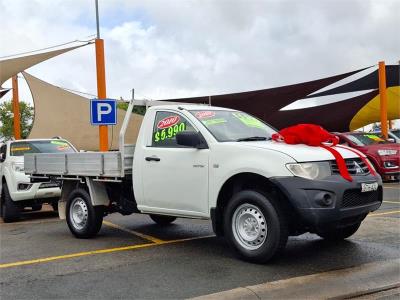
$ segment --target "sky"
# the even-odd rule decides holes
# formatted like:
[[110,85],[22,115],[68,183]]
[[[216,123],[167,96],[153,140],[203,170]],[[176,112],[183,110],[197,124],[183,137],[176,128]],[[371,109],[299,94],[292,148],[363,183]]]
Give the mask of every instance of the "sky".
[[[129,99],[133,87],[137,98],[160,99],[218,94],[260,89],[302,82],[342,73],[376,64],[383,59],[388,64],[398,63],[400,59],[400,37],[398,33],[400,26],[400,0],[282,0],[276,1],[246,0],[99,0],[101,29],[101,37],[105,40],[107,97]],[[0,45],[0,57],[37,49],[72,41],[90,39],[96,32],[94,0],[0,0],[0,15],[2,34]],[[95,49],[92,45],[65,54],[33,67],[28,72],[55,85],[96,95]],[[21,79],[21,99],[31,101],[28,89]],[[10,87],[12,83],[6,82],[2,87]],[[11,97],[11,93],[1,100]]]

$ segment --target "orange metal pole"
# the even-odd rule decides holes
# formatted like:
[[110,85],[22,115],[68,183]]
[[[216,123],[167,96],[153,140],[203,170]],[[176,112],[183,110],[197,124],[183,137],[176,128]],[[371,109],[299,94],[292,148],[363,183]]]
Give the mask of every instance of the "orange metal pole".
[[[106,89],[105,70],[104,47],[104,40],[97,38],[95,41],[96,60],[97,80],[98,99],[106,99]],[[99,125],[99,151],[108,151],[108,127],[105,125]]]
[[17,139],[21,139],[21,131],[20,118],[19,99],[18,84],[18,80],[17,75],[16,75],[12,77],[12,82],[13,96],[12,105],[14,117],[13,116],[14,138]]
[[387,102],[386,81],[386,70],[385,63],[386,62],[383,61],[379,62],[379,82],[380,104],[380,110],[381,126],[381,130],[382,134],[386,140],[388,137],[388,132],[387,111]]

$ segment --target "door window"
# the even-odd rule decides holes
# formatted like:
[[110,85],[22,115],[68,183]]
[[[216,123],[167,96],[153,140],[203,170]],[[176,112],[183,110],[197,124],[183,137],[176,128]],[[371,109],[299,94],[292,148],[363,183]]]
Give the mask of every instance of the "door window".
[[172,112],[164,111],[160,111],[156,113],[156,116],[152,134],[152,147],[170,147],[175,148],[180,147],[184,147],[177,144],[176,139],[176,133],[183,131],[195,131],[194,127],[190,123],[186,118],[181,115]]
[[3,159],[4,161],[6,157],[7,147],[7,145],[5,144],[0,147],[0,152],[1,156]]

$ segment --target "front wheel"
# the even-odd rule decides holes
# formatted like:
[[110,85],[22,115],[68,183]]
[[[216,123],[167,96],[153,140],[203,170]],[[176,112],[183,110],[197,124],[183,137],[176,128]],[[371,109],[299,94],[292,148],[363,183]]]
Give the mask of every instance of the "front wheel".
[[42,204],[34,204],[36,205],[32,205],[31,209],[33,210],[31,211],[38,211],[42,210]]
[[353,235],[359,228],[361,224],[361,222],[348,226],[345,227],[332,229],[333,230],[319,232],[317,233],[320,237],[330,241],[339,241],[347,238]]
[[51,205],[54,212],[58,212],[58,201],[54,201],[50,203],[52,204]]
[[18,220],[20,216],[20,208],[15,204],[10,195],[7,183],[4,183],[3,186],[2,197],[0,205],[1,205],[1,215],[3,219],[4,222],[7,223],[13,222]]
[[176,217],[172,216],[160,215],[150,214],[150,218],[156,223],[159,225],[168,225],[176,220]]
[[85,189],[77,189],[71,193],[68,199],[66,209],[66,217],[68,226],[73,235],[78,238],[90,238],[95,236],[99,231],[102,225],[104,212],[104,206],[93,206],[91,202],[90,196]]
[[243,259],[254,262],[260,263],[264,263],[271,259],[282,251],[286,245],[288,237],[288,229],[286,219],[280,208],[271,196],[266,196],[261,192],[250,190],[245,190],[234,195],[225,210],[224,217],[224,231],[230,244]]

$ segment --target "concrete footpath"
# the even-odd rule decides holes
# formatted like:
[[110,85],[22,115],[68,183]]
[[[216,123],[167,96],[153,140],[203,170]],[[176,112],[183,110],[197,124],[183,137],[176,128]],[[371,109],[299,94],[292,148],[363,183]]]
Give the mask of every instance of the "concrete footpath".
[[212,299],[316,299],[343,299],[371,295],[383,291],[397,291],[400,286],[400,259],[395,259],[365,264],[355,267],[303,276],[256,285],[238,288],[226,291],[194,298],[199,300]]

